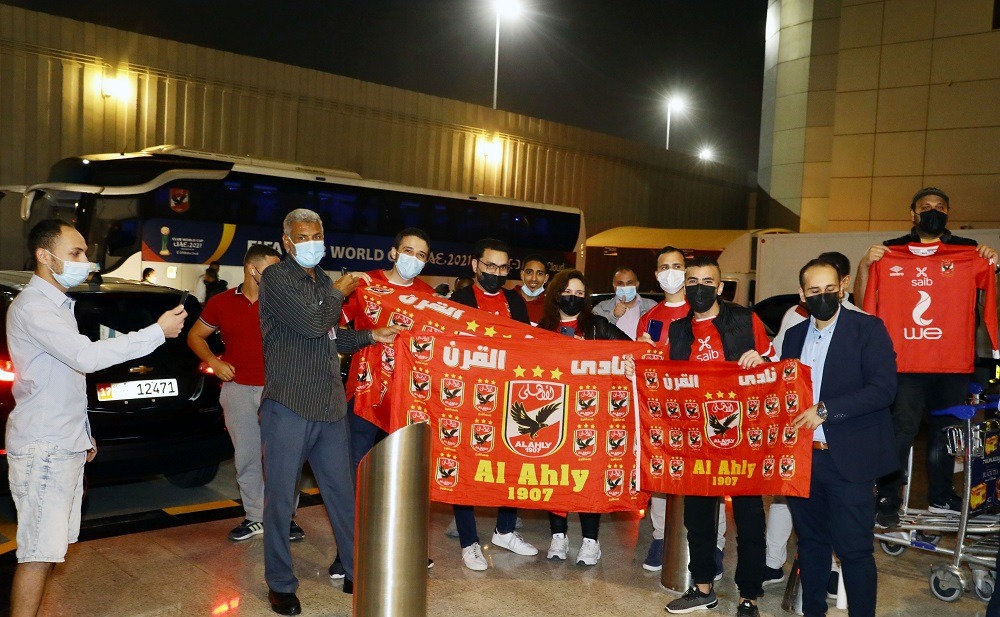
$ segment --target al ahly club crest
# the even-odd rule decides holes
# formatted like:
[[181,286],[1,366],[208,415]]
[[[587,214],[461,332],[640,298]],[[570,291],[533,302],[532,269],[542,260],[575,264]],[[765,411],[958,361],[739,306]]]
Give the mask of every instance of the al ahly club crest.
[[420,361],[425,362],[430,361],[433,357],[435,337],[424,334],[419,334],[413,336],[410,340],[410,351],[414,358]]
[[478,383],[475,386],[475,393],[474,408],[481,413],[490,413],[496,409],[497,401],[497,388],[496,384]]
[[566,385],[556,382],[514,380],[507,383],[503,431],[504,441],[512,451],[523,456],[534,458],[547,456],[560,448],[565,438],[565,425]]
[[710,444],[719,448],[735,448],[742,440],[742,415],[741,402],[734,400],[712,400],[704,403],[706,426],[705,432]]
[[472,426],[472,439],[470,444],[473,450],[479,453],[488,453],[493,450],[494,442],[494,434],[495,432],[493,424],[475,423]]

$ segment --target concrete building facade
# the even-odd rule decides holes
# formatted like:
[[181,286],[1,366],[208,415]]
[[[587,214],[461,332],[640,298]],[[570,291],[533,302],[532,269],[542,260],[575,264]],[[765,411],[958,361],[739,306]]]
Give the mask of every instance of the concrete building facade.
[[761,187],[785,209],[783,216],[799,217],[801,231],[889,230],[907,228],[910,197],[922,186],[939,186],[952,197],[952,226],[1000,227],[1000,158],[994,153],[1000,140],[1000,36],[997,0],[771,0],[768,5],[759,176]]

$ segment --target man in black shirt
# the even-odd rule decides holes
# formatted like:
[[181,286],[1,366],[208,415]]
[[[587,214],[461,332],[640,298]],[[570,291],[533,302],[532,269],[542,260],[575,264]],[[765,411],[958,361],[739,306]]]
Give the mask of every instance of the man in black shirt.
[[351,353],[376,342],[391,343],[400,330],[397,326],[364,331],[338,330],[344,299],[358,284],[349,274],[334,282],[318,265],[326,250],[321,219],[315,212],[298,208],[285,217],[283,241],[287,254],[284,260],[263,271],[259,298],[265,369],[265,382],[260,413],[265,489],[264,513],[265,573],[271,606],[276,613],[290,615],[302,612],[296,593],[298,583],[292,568],[288,531],[295,505],[296,486],[303,463],[309,462],[320,489],[346,573],[344,593],[353,593],[354,565],[354,512],[355,490],[346,415],[346,403],[338,353]]

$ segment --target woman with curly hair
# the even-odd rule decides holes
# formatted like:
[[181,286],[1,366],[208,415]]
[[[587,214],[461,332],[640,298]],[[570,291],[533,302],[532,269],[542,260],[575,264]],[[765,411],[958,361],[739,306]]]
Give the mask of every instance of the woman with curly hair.
[[[593,314],[589,290],[583,273],[577,270],[566,269],[559,272],[550,280],[539,328],[557,332],[579,339],[594,340],[614,340],[631,341],[630,337],[602,316]],[[598,564],[601,554],[598,538],[600,519],[600,513],[579,513],[583,539],[577,558],[577,564],[592,566]],[[568,541],[568,521],[566,513],[550,513],[549,517],[552,539],[547,555],[548,559],[567,560]]]

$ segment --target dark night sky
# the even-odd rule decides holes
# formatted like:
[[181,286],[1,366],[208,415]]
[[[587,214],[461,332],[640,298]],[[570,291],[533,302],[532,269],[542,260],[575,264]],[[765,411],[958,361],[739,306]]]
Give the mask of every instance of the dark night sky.
[[[665,93],[684,91],[693,108],[683,117],[674,116],[671,138],[672,149],[693,152],[710,142],[724,163],[756,170],[760,116],[766,0],[520,0],[524,9],[519,20],[501,22],[499,108],[661,146],[665,140]],[[492,0],[273,0],[269,2],[222,0],[105,0],[97,2],[74,0],[1,0],[9,4],[175,40],[250,55],[487,106],[492,104],[495,16]]]

